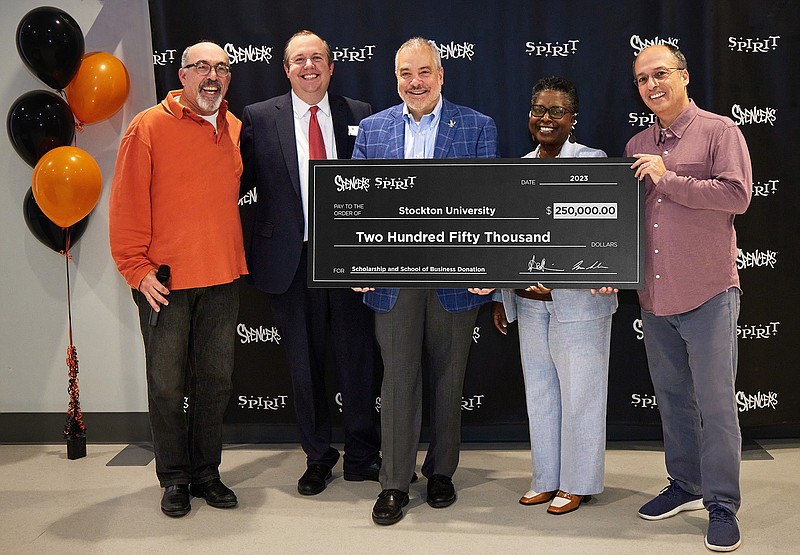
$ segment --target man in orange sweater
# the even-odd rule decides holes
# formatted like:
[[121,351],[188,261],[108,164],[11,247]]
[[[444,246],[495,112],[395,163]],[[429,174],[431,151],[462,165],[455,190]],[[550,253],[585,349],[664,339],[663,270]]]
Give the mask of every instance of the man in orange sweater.
[[[178,74],[184,89],[169,92],[163,102],[135,116],[121,142],[110,196],[109,225],[111,252],[119,270],[131,288],[137,305],[145,347],[149,413],[159,482],[165,488],[160,507],[164,513],[177,518],[190,512],[190,496],[203,497],[212,507],[229,508],[237,505],[236,495],[219,480],[222,443],[222,418],[230,397],[238,300],[238,277],[247,273],[238,206],[239,179],[243,169],[238,146],[241,122],[228,111],[224,97],[231,79],[228,55],[218,45],[202,41],[185,49]],[[184,412],[185,391],[190,399]]]

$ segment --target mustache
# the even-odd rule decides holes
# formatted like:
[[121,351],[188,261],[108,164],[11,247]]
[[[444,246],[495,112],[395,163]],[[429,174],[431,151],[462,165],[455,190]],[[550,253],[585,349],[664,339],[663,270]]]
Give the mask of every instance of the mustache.
[[207,86],[214,86],[220,89],[222,88],[221,84],[218,80],[212,79],[206,79],[200,84],[200,88],[203,88]]

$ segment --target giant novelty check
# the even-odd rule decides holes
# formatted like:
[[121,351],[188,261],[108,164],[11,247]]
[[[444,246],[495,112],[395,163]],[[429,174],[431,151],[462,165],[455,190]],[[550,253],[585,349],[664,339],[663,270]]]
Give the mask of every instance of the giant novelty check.
[[333,160],[311,162],[309,185],[309,287],[502,287],[521,288],[540,283],[550,288],[593,288],[605,286],[633,289],[643,286],[644,190],[630,168],[633,158],[584,158],[570,159]]

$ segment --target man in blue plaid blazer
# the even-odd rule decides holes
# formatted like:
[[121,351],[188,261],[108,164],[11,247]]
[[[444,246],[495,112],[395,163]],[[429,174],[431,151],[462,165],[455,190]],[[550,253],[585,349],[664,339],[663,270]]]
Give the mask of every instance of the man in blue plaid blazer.
[[[409,289],[367,288],[356,289],[365,292],[364,302],[376,312],[375,327],[384,362],[384,375],[381,392],[381,422],[383,463],[380,474],[382,491],[373,509],[372,518],[377,524],[393,524],[403,517],[402,507],[408,503],[409,484],[414,473],[422,419],[422,359],[431,373],[431,442],[421,472],[427,479],[427,503],[436,508],[448,507],[456,498],[452,478],[459,461],[461,422],[461,397],[466,366],[478,307],[489,300],[487,289]],[[416,36],[403,44],[397,52],[395,66],[399,95],[405,102],[361,120],[353,154],[354,159],[446,158],[485,158],[497,156],[497,131],[493,119],[469,108],[450,103],[441,96],[444,72],[438,51],[429,41]]]

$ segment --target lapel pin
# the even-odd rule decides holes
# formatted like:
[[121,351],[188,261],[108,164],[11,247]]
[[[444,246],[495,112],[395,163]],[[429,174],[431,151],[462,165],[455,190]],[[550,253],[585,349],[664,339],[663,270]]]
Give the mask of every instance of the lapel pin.
[[455,121],[451,119],[448,123],[447,125],[451,128],[455,127],[456,126],[456,122]]

